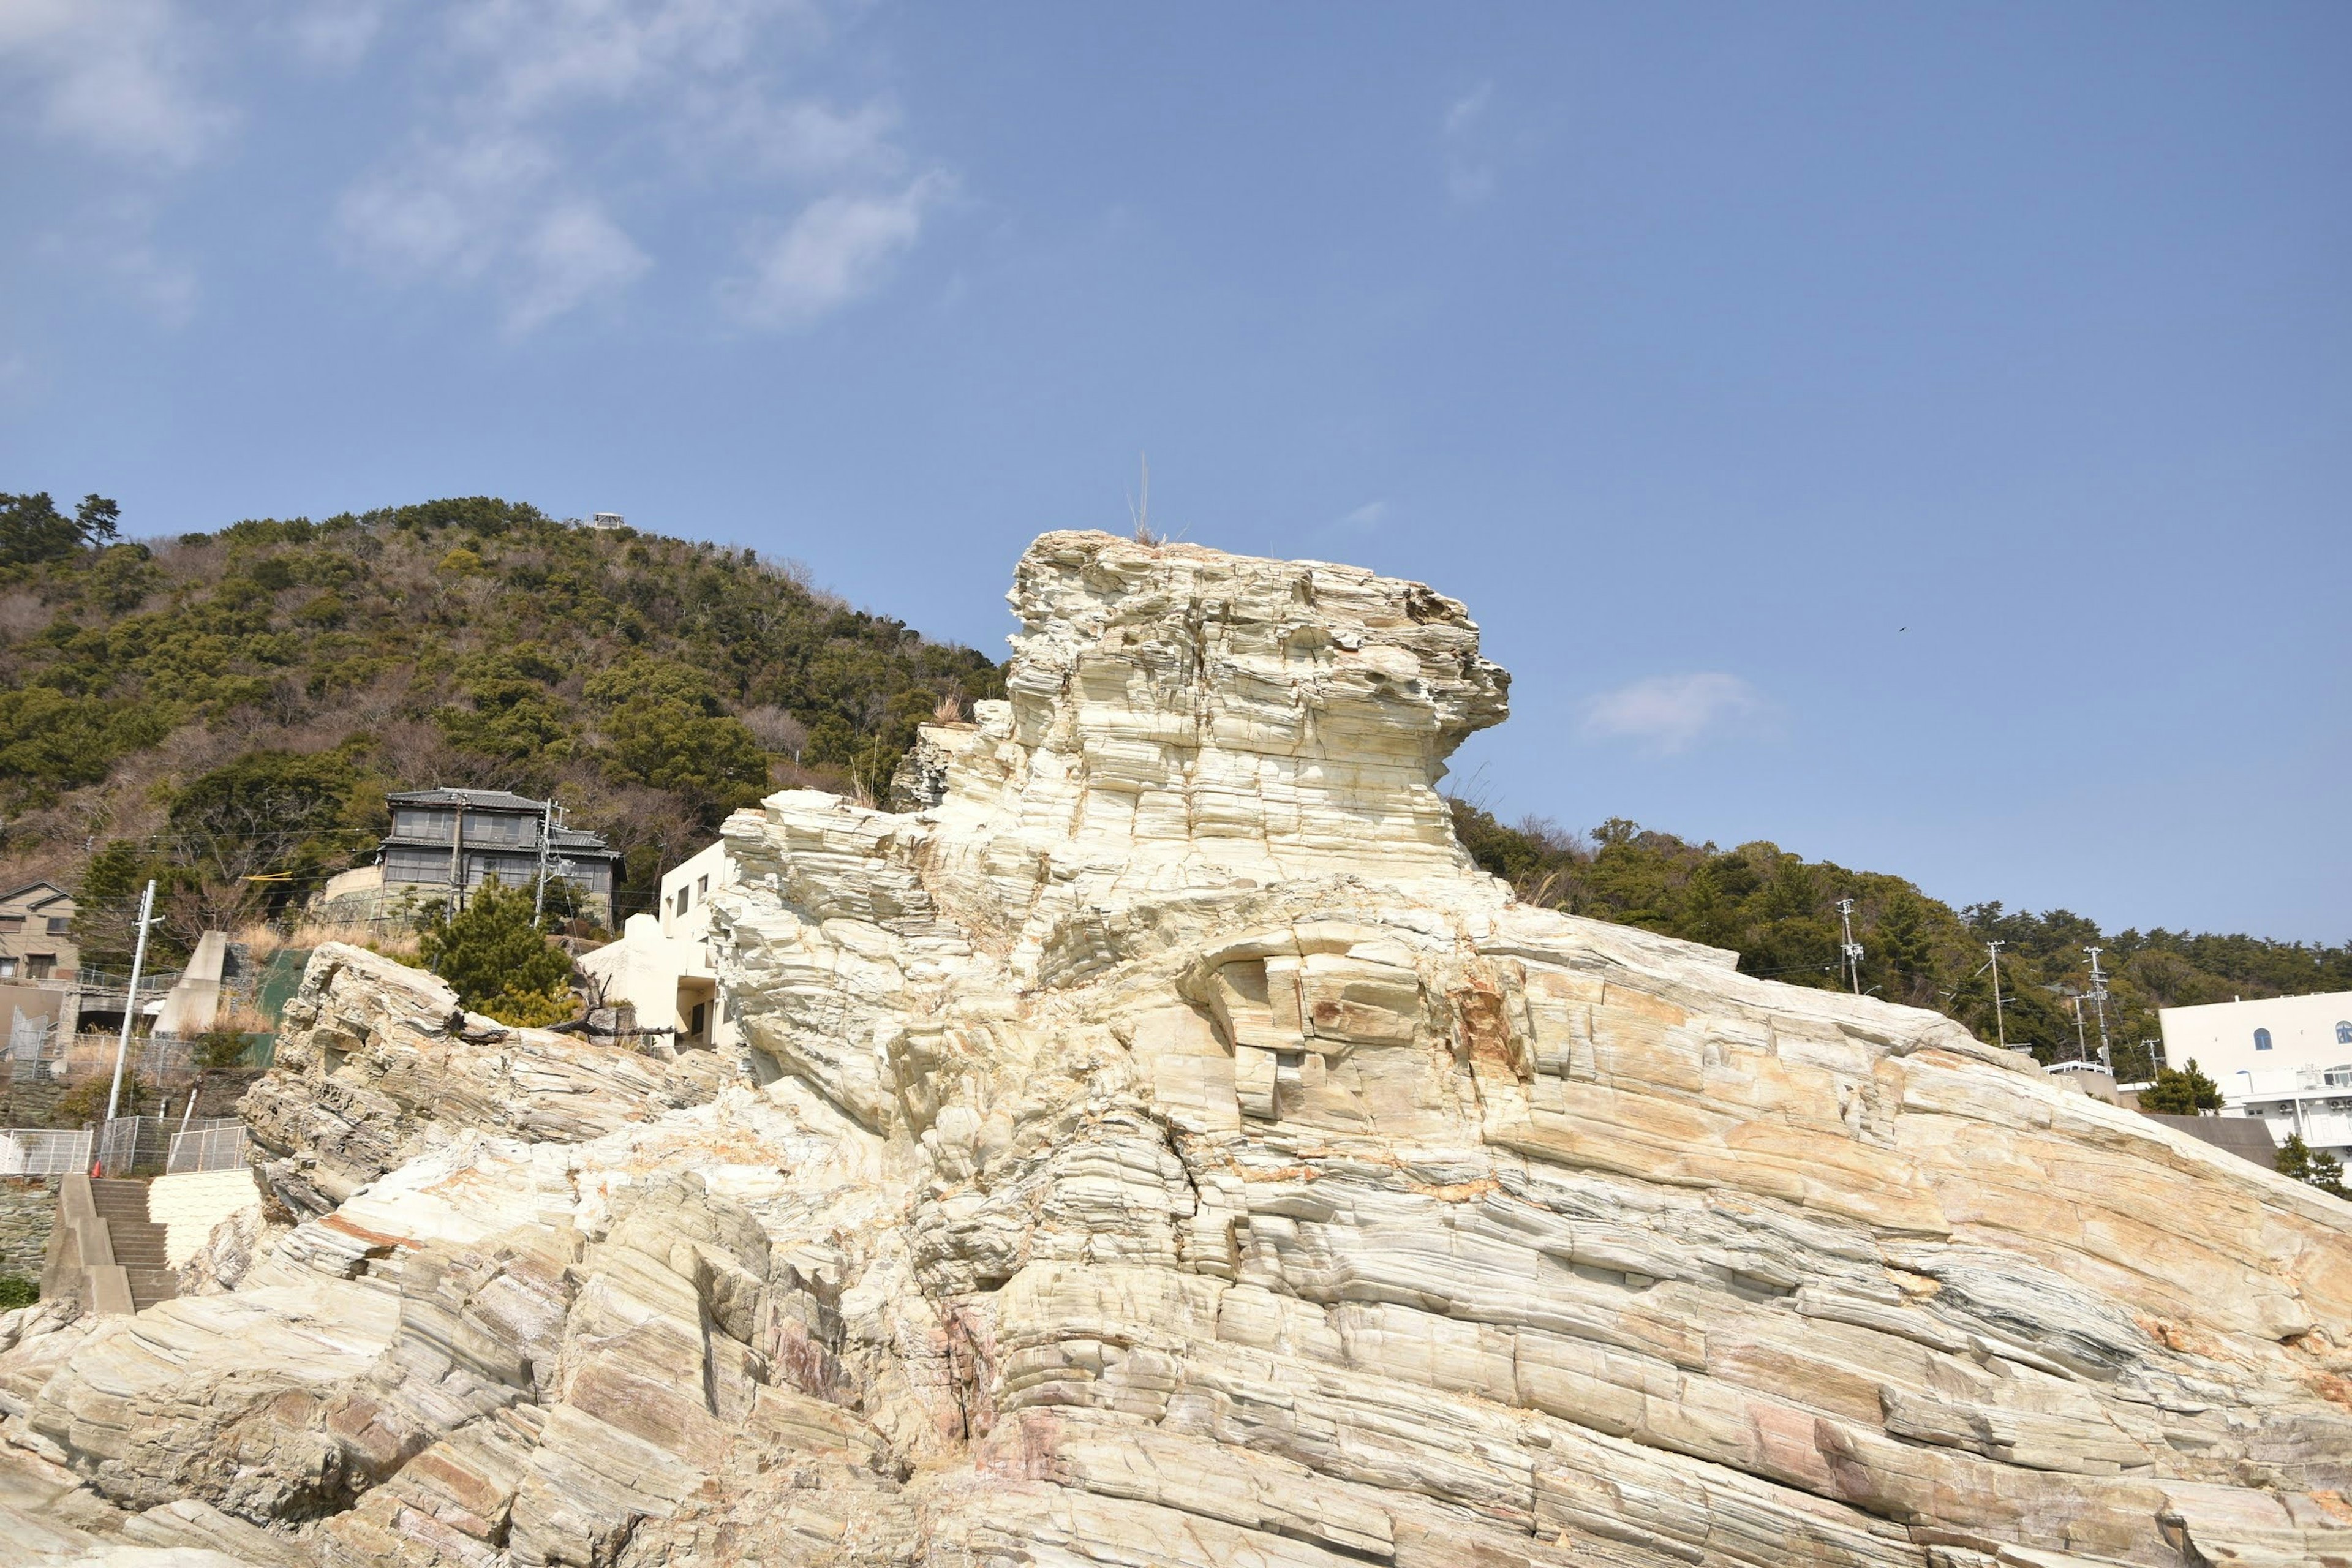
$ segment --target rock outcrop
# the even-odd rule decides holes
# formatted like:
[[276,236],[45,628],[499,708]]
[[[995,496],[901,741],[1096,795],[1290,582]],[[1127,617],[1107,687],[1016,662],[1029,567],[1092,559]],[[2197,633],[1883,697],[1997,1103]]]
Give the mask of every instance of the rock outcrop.
[[268,1564],[1279,1564],[1285,1566],[2352,1563],[2352,1207],[2047,1081],[1938,1016],[1741,976],[1731,954],[1519,905],[1460,851],[1433,786],[1462,736],[1503,716],[1506,684],[1458,603],[1351,568],[1053,533],[1022,561],[1010,700],[926,732],[887,812],[786,792],[726,826],[743,879],[712,900],[749,1059],[659,1061],[463,1016],[430,980],[343,949],[317,956],[274,1071],[249,1100],[278,1227],[224,1239],[215,1292],[124,1318],[47,1321],[0,1359],[0,1429],[19,1453],[0,1505],[95,1558],[160,1548]]

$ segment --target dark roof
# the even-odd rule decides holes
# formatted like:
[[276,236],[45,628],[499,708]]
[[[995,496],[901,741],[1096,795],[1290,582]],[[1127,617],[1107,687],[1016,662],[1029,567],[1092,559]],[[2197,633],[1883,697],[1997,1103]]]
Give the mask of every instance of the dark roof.
[[[624,852],[612,848],[598,833],[559,828],[552,837],[551,847],[558,856],[572,855],[623,859]],[[489,842],[469,837],[465,842],[466,854],[501,853],[515,856],[531,855],[536,849],[536,841],[510,843]],[[440,837],[422,837],[394,833],[381,839],[381,847],[403,847],[426,848],[446,853],[450,840]]]
[[2247,1117],[2178,1115],[2141,1112],[2148,1118],[2267,1169],[2274,1169],[2276,1146],[2267,1123],[2259,1119]]
[[542,811],[542,803],[504,791],[436,787],[429,790],[391,793],[386,795],[387,802],[394,805],[454,806],[462,805],[470,809],[523,812],[538,815]]
[[36,906],[72,897],[67,890],[45,880],[37,880],[21,886],[0,896],[0,902],[12,902],[46,888],[48,891],[48,897],[34,900]]

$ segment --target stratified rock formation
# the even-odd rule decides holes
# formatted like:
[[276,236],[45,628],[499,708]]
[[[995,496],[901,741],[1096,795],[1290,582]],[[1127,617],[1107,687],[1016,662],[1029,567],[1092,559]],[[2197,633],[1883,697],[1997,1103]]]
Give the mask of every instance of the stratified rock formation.
[[2145,1120],[2057,1088],[1938,1016],[1740,976],[1728,953],[1517,905],[1454,844],[1434,783],[1462,737],[1503,717],[1505,684],[1460,604],[1367,572],[1072,533],[1042,537],[1020,563],[1010,700],[926,733],[886,812],[789,792],[727,825],[744,879],[715,899],[749,1060],[660,1062],[465,1017],[432,983],[343,950],[316,957],[281,1061],[252,1100],[277,1225],[223,1237],[201,1274],[231,1288],[114,1319],[0,1321],[0,1407],[16,1456],[0,1486],[21,1538],[90,1557],[169,1546],[192,1563],[1187,1565],[2013,1564],[2352,1563],[2352,1209]]

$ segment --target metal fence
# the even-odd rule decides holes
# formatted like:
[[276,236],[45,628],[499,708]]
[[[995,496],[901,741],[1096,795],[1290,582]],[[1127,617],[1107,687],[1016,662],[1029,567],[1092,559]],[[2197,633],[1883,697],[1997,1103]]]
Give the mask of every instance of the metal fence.
[[55,1175],[87,1170],[91,1163],[93,1134],[89,1129],[69,1131],[37,1129],[0,1129],[0,1175],[36,1176]]
[[167,1157],[170,1135],[168,1123],[162,1116],[131,1116],[114,1118],[104,1123],[98,1137],[97,1158],[106,1177],[125,1176],[136,1170],[160,1168]]
[[167,1173],[241,1168],[246,1163],[247,1129],[240,1118],[223,1118],[192,1121],[185,1129],[172,1134],[166,1165]]

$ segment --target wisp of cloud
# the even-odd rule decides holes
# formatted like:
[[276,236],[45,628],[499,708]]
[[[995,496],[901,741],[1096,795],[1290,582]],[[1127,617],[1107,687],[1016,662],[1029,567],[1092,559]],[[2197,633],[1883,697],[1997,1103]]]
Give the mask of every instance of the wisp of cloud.
[[1663,755],[1683,752],[1709,735],[1743,728],[1752,729],[1770,715],[1770,705],[1746,679],[1722,671],[1646,677],[1583,701],[1580,731],[1590,739],[1631,741]]

